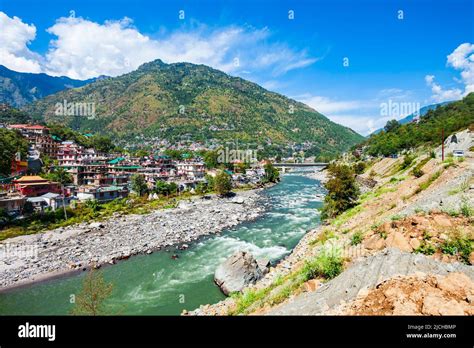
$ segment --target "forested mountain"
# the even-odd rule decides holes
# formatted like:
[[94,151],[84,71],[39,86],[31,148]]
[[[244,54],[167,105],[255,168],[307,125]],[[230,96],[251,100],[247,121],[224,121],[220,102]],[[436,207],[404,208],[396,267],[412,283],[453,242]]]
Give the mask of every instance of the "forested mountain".
[[13,71],[0,64],[0,103],[5,103],[15,107],[21,107],[29,103],[62,90],[82,86],[95,80],[93,79],[84,81],[71,79],[67,77],[54,77],[43,73],[39,74],[29,73],[24,73]]
[[[171,140],[183,139],[204,140],[214,139],[220,142],[237,140],[241,143],[271,144],[276,145],[306,143],[306,148],[311,147],[314,154],[333,154],[346,149],[362,140],[361,136],[350,129],[337,124],[304,104],[288,98],[282,95],[268,91],[256,84],[237,77],[233,77],[206,66],[187,63],[165,64],[160,59],[152,62],[144,64],[135,71],[118,77],[100,80],[82,87],[63,91],[38,101],[26,108],[33,114],[44,117],[48,122],[60,122],[78,130],[94,132],[100,131],[130,141],[142,136],[149,139],[154,137]],[[55,106],[65,100],[69,103],[95,103],[95,117],[69,116],[57,116]]]
[[367,153],[373,155],[388,155],[397,153],[401,151],[422,145],[440,143],[443,130],[445,136],[462,129],[474,125],[474,93],[470,93],[460,101],[452,102],[446,105],[430,110],[422,117],[418,123],[411,123],[403,125],[395,123],[391,124],[390,129],[371,136],[363,145],[367,145]]

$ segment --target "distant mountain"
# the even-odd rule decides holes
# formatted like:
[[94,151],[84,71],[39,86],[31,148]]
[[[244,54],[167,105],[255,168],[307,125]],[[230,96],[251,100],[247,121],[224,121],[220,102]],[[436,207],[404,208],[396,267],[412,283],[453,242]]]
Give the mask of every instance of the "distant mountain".
[[446,137],[455,132],[468,128],[472,130],[474,126],[474,92],[464,97],[462,100],[451,102],[441,106],[428,110],[418,123],[408,123],[393,128],[389,131],[371,135],[362,145],[366,153],[370,155],[382,155],[386,156],[399,153],[403,151],[423,146],[432,148],[439,145],[443,133]]
[[[147,139],[155,138],[171,140],[186,139],[202,141],[215,140],[221,143],[229,142],[250,143],[279,145],[304,144],[306,149],[311,148],[314,155],[325,154],[333,154],[347,149],[364,138],[352,130],[335,123],[308,106],[279,94],[268,91],[256,84],[237,77],[233,77],[207,66],[185,63],[165,64],[160,59],[143,65],[136,70],[121,76],[97,81],[79,88],[65,90],[37,101],[25,108],[33,114],[44,116],[47,122],[59,122],[80,131],[101,132],[130,141],[140,142],[143,136]],[[82,103],[95,103],[95,117],[67,116],[58,117],[55,111],[56,105],[65,100],[72,105]]]
[[[420,117],[425,116],[427,112],[431,110],[435,110],[438,106],[442,106],[453,102],[451,101],[445,101],[447,102],[443,102],[435,104],[428,105],[421,108],[420,107],[419,113],[414,113],[409,115],[402,119],[401,119],[397,121],[401,124],[405,124],[409,123],[415,119],[419,114]],[[380,128],[372,133],[372,134],[376,134],[382,131],[383,129],[384,128]]]
[[67,77],[54,77],[43,73],[39,74],[31,73],[22,73],[11,70],[0,64],[0,103],[5,103],[15,107],[20,107],[49,95],[67,89],[82,86],[96,80],[92,79],[83,81],[71,79]]

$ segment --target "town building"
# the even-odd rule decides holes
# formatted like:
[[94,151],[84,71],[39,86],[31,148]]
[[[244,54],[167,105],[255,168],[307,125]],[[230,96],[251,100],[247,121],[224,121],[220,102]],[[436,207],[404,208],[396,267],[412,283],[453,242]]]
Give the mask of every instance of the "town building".
[[59,183],[55,182],[50,182],[49,180],[41,178],[40,176],[24,176],[20,178],[13,180],[13,184],[16,190],[23,195],[29,197],[34,197],[42,195],[49,192],[56,193],[61,193],[61,187]]
[[119,198],[124,198],[128,196],[129,192],[126,187],[114,186],[105,186],[101,187],[89,186],[84,186],[79,188],[76,195],[79,200],[80,201],[95,200],[99,202],[105,202]]
[[205,167],[204,163],[200,162],[182,161],[184,162],[180,162],[176,163],[177,172],[178,176],[184,176],[186,179],[191,180],[201,180],[204,178],[205,174]]
[[76,200],[77,198],[69,196],[65,197],[59,194],[50,192],[40,196],[36,197],[30,197],[26,200],[31,203],[36,211],[43,212],[45,208],[50,208],[54,211],[59,208],[61,208],[64,206],[69,206],[73,200]]
[[20,213],[22,210],[26,201],[26,197],[23,195],[16,193],[14,193],[0,192],[0,208],[8,213]]

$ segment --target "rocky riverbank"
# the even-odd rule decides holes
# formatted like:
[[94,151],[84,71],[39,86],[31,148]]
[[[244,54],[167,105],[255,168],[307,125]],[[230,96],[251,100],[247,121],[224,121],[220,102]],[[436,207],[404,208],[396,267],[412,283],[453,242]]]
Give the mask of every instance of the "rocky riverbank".
[[213,196],[209,199],[194,198],[186,201],[180,201],[177,208],[156,211],[145,215],[137,215],[115,216],[103,222],[85,223],[36,234],[11,238],[0,243],[0,288],[9,288],[55,276],[61,273],[81,270],[106,264],[112,264],[119,260],[128,258],[133,255],[143,253],[149,254],[156,250],[167,248],[187,248],[187,244],[203,236],[216,233],[245,221],[256,219],[264,210],[264,198],[260,195],[261,189],[238,192],[233,198],[221,198]]

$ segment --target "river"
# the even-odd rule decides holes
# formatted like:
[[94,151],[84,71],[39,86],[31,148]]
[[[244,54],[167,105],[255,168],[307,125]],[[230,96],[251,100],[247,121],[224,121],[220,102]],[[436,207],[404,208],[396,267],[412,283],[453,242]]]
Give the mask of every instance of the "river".
[[[215,303],[225,298],[213,281],[213,274],[218,265],[237,250],[249,250],[256,258],[265,257],[275,262],[290,253],[307,230],[315,227],[320,223],[317,208],[323,204],[315,198],[315,194],[323,192],[320,182],[297,174],[283,175],[281,182],[263,192],[270,207],[258,220],[241,224],[231,230],[224,231],[219,235],[208,236],[190,245],[189,249],[181,251],[177,250],[161,251],[148,255],[140,255],[101,269],[106,281],[113,284],[112,296],[107,300],[111,313],[138,315],[179,315],[184,309],[189,310],[195,309],[202,304]],[[0,314],[31,315],[55,315],[68,314],[72,307],[71,300],[80,290],[85,273],[77,275],[43,282],[0,294]],[[180,258],[172,259],[172,254],[177,254]]]

